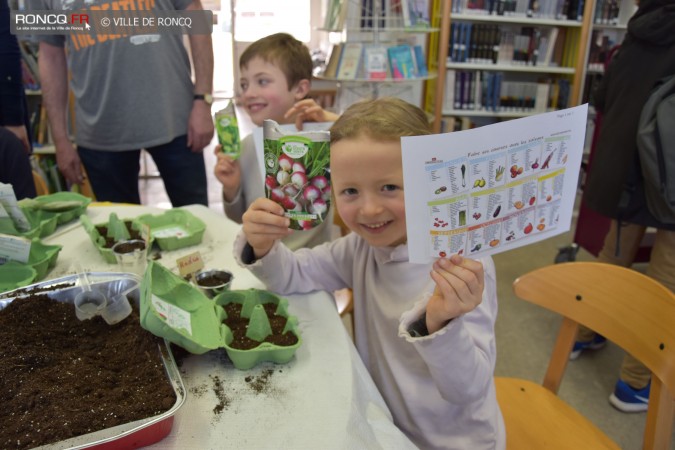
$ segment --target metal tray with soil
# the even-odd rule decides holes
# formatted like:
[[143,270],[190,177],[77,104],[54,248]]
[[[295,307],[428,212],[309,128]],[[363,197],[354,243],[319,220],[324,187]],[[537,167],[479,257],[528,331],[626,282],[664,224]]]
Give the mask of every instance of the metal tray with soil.
[[48,444],[50,449],[75,448],[135,448],[151,444],[164,438],[172,428],[174,415],[185,400],[185,389],[167,342],[157,338],[140,327],[138,313],[139,279],[133,275],[116,273],[89,273],[91,288],[98,290],[108,297],[128,291],[128,298],[137,306],[131,316],[115,325],[109,326],[99,317],[84,321],[77,320],[72,302],[76,294],[82,291],[77,274],[19,289],[0,299],[0,337],[4,345],[0,348],[0,378],[2,385],[0,392],[0,448],[31,448]]

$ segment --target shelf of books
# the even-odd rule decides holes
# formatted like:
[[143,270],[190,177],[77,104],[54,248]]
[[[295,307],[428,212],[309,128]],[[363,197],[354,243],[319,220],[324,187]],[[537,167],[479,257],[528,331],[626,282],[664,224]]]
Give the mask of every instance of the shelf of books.
[[430,51],[429,36],[440,32],[440,27],[431,25],[432,2],[439,0],[329,0],[322,30],[329,32],[340,32],[339,36],[331,35],[333,44],[324,70],[315,76],[319,79],[338,82],[337,109],[342,110],[358,98],[388,95],[397,96],[415,104],[421,104],[423,83],[437,78],[436,62],[430,65],[428,56]]
[[606,64],[612,54],[623,39],[625,35],[628,21],[638,8],[633,0],[596,0],[593,23],[588,46],[588,57],[585,76],[583,80],[582,97],[583,102],[590,101],[593,92],[602,78]]
[[442,27],[447,38],[439,53],[439,80],[445,80],[436,92],[435,131],[449,131],[461,126],[477,126],[473,120],[454,120],[463,117],[484,117],[497,120],[514,118],[568,107],[578,104],[586,57],[586,48],[594,5],[592,0],[451,0],[450,12],[443,19]]

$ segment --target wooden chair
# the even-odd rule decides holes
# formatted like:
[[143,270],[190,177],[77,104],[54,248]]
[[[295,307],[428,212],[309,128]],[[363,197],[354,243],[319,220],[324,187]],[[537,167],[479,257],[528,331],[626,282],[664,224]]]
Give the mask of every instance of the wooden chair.
[[39,196],[49,194],[49,190],[46,182],[42,176],[35,170],[33,168],[32,173],[33,179],[36,190],[36,194]]
[[563,319],[542,385],[525,380],[496,377],[497,396],[506,423],[507,449],[581,449],[620,448],[608,436],[556,395],[566,368],[579,324],[583,324],[603,335],[642,362],[652,371],[651,389],[643,443],[644,449],[670,449],[675,405],[675,294],[658,282],[638,272],[618,266],[592,262],[570,262],[543,267],[518,278],[513,284],[515,294],[520,298],[560,314]]

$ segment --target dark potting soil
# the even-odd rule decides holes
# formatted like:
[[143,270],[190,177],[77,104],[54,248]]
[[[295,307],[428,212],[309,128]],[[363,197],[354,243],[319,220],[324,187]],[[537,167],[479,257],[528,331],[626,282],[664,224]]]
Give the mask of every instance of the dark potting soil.
[[[95,227],[99,233],[105,240],[104,248],[111,248],[116,242],[113,237],[107,237],[108,228],[104,225],[99,225]],[[142,240],[143,238],[138,230],[132,229],[132,221],[126,220],[125,219],[124,223],[126,227],[129,232],[130,236],[129,240],[135,240],[137,239]]]
[[99,317],[82,322],[77,319],[72,305],[51,300],[44,294],[34,294],[13,301],[0,312],[0,433],[0,448],[30,448],[60,441],[73,437],[160,414],[170,409],[177,400],[168,379],[157,348],[161,340],[140,327],[138,313],[135,308],[130,318],[110,327]]
[[116,246],[114,251],[121,254],[132,253],[136,250],[145,250],[145,241],[137,241],[135,242],[124,242]]
[[231,281],[232,276],[226,273],[216,273],[218,272],[198,277],[198,285],[205,287],[212,287],[221,286]]
[[[224,306],[228,317],[223,321],[231,330],[233,334],[233,339],[229,347],[242,350],[249,350],[259,346],[261,342],[248,338],[246,335],[249,319],[241,316],[242,304],[236,303],[230,303]],[[297,336],[290,331],[283,333],[287,318],[275,313],[277,305],[273,303],[262,304],[269,320],[272,333],[262,342],[268,342],[280,346],[290,346],[295,345],[298,341]]]

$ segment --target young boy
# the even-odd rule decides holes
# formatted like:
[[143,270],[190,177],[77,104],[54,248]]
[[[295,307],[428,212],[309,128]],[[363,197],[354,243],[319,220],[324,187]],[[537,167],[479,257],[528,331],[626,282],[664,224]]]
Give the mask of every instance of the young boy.
[[505,449],[504,424],[496,398],[493,374],[496,357],[494,327],[497,311],[495,269],[491,258],[472,260],[455,255],[448,259],[439,259],[431,265],[409,263],[407,241],[400,137],[429,134],[428,119],[422,110],[398,99],[383,98],[355,103],[331,127],[331,174],[337,209],[342,219],[353,232],[344,237],[312,249],[290,250],[278,241],[293,232],[279,205],[265,198],[257,199],[243,216],[243,229],[234,244],[235,256],[273,291],[283,295],[321,290],[332,291],[346,287],[353,288],[356,347],[391,411],[395,422],[415,444],[424,449]]
[[[255,125],[262,126],[264,119],[270,119],[280,123],[288,123],[308,121],[334,121],[337,116],[322,109],[312,100],[305,99],[311,87],[312,65],[310,53],[302,43],[286,33],[278,33],[263,38],[250,45],[242,54],[240,58],[241,79],[240,83],[243,105]],[[242,142],[242,152],[238,161],[234,161],[228,156],[221,154],[219,145],[215,150],[218,160],[213,173],[223,185],[223,197],[226,215],[232,220],[241,223],[243,213],[256,198],[265,196],[253,136],[249,135]],[[332,213],[323,224],[308,231],[289,236],[284,242],[291,248],[311,247],[332,239]]]

